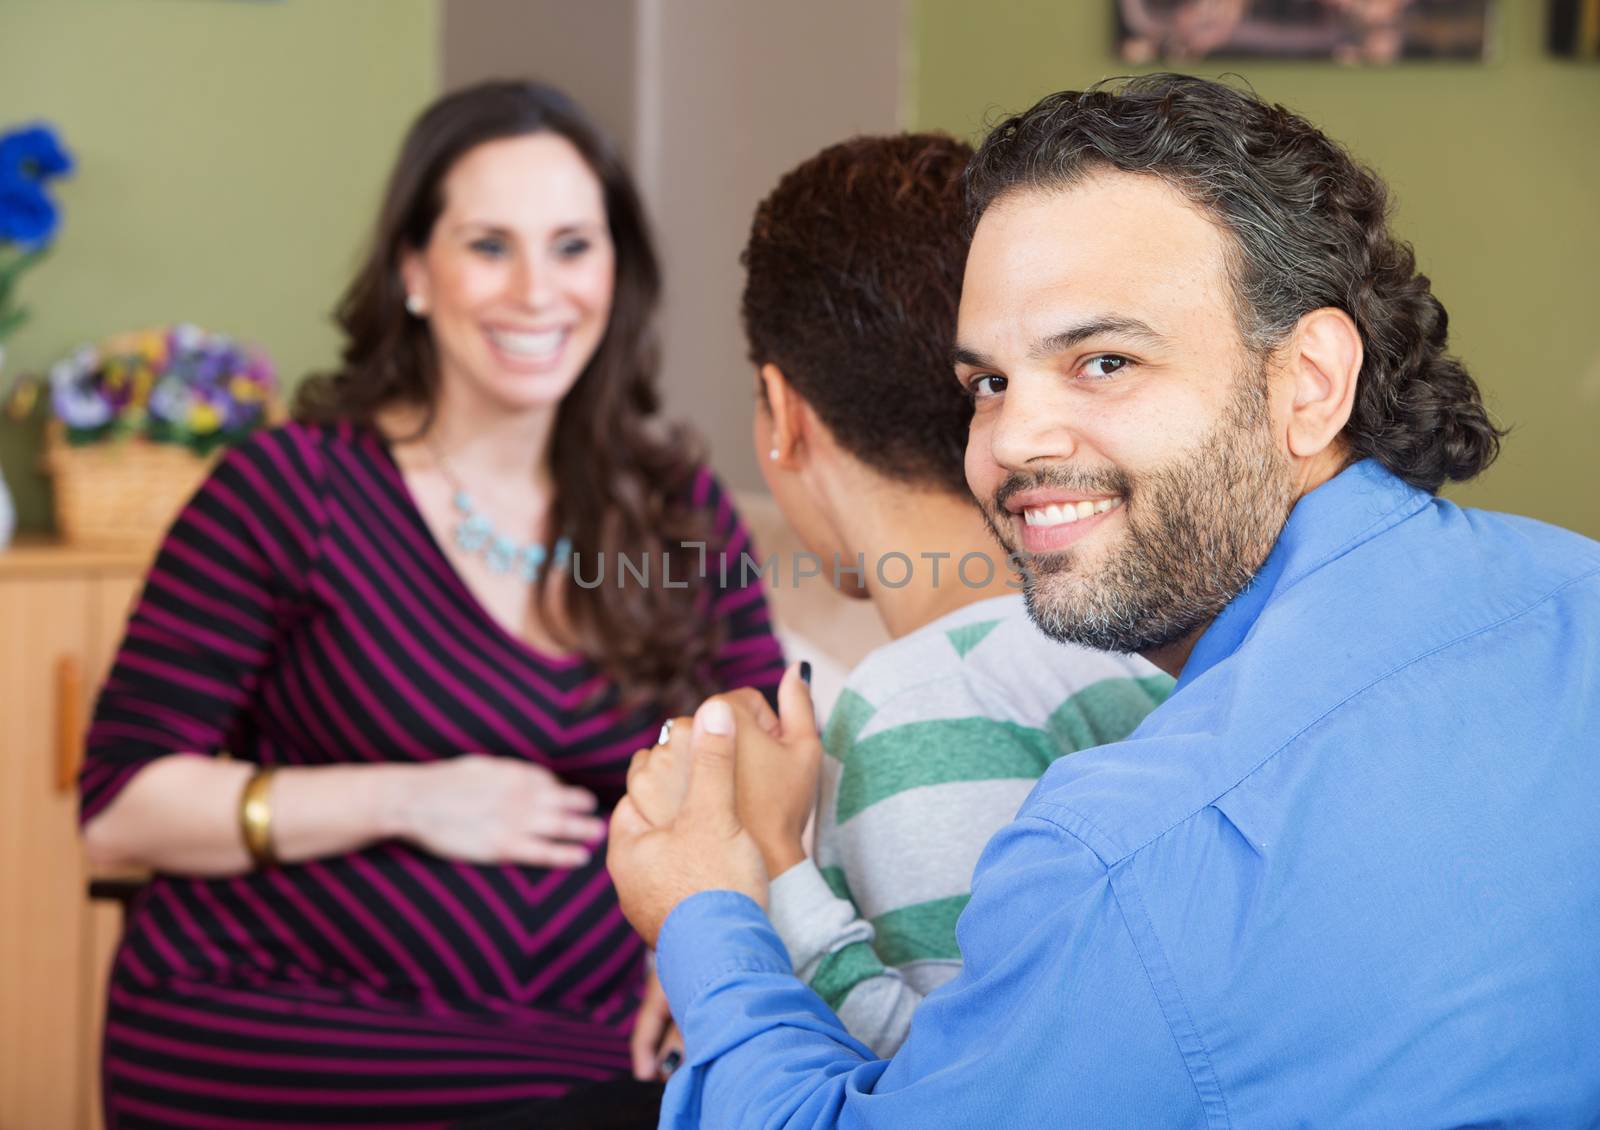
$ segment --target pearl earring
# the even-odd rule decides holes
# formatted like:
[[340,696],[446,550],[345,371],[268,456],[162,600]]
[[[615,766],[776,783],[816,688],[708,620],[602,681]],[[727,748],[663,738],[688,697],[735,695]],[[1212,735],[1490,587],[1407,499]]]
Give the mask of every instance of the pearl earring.
[[775,446],[769,450],[769,460],[776,462],[780,457],[780,450]]
[[415,317],[422,317],[425,311],[425,306],[423,300],[420,295],[414,294],[408,294],[405,300],[405,307],[408,312]]

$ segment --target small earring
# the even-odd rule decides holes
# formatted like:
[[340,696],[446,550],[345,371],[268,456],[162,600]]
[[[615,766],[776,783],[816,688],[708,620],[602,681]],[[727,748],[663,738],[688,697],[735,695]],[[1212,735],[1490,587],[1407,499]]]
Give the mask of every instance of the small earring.
[[414,294],[408,294],[405,300],[405,308],[412,315],[419,318],[422,317],[425,311],[425,306],[423,300],[420,295]]
[[775,462],[780,459],[780,452],[778,447],[774,446],[769,451],[769,460]]

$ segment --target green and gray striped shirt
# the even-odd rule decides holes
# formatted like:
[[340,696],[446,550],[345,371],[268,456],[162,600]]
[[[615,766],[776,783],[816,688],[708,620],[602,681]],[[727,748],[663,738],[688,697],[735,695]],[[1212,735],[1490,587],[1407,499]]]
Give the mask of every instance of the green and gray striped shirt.
[[1044,770],[1061,755],[1125,738],[1168,695],[1173,681],[1142,659],[1106,654],[1049,640],[1031,623],[1020,595],[985,600],[958,610],[876,650],[854,669],[827,723],[814,857],[773,880],[769,912],[799,975],[835,1010],[850,1032],[880,1055],[891,1056],[904,1040],[917,1003],[961,968],[954,924],[969,898],[971,878],[982,847],[1015,813]]

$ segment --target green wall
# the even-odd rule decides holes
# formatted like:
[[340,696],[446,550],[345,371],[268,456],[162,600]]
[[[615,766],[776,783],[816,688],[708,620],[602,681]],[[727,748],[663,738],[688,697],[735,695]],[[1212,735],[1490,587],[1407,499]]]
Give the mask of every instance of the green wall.
[[[0,126],[42,117],[58,125],[80,164],[57,191],[66,217],[56,252],[23,283],[35,319],[11,340],[7,371],[41,368],[79,343],[125,329],[184,319],[265,344],[289,381],[334,361],[338,340],[328,317],[372,220],[382,178],[407,122],[434,93],[440,0],[0,0]],[[1464,502],[1524,512],[1600,537],[1600,65],[1553,60],[1542,49],[1543,2],[1502,0],[1493,62],[1347,69],[1325,64],[1213,63],[1200,73],[1240,70],[1263,94],[1308,114],[1386,175],[1399,197],[1398,223],[1452,314],[1454,347],[1478,376],[1498,417],[1516,428],[1494,470],[1456,493]],[[1110,0],[911,0],[910,121],[975,136],[995,113],[1024,108],[1041,94],[1124,71],[1111,52]],[[0,457],[27,529],[48,526],[47,496],[36,470],[35,430],[0,421]]]
[[[383,178],[408,122],[436,91],[438,0],[0,0],[0,127],[42,117],[58,127],[79,166],[55,193],[65,217],[53,256],[25,277],[21,295],[34,317],[8,344],[7,372],[40,369],[78,344],[126,329],[184,320],[265,345],[288,381],[335,361],[339,341],[328,317],[373,221]],[[35,430],[0,423],[0,453],[25,529],[48,527],[47,494],[36,468]]]
[[[1423,63],[1355,70],[1321,63],[1217,62],[1189,69],[1212,76],[1231,70],[1244,75],[1262,95],[1304,113],[1385,175],[1398,197],[1397,230],[1417,246],[1420,265],[1451,314],[1452,346],[1479,380],[1499,421],[1515,426],[1498,463],[1480,480],[1451,492],[1464,503],[1526,513],[1600,538],[1600,65],[1556,60],[1543,52],[1544,2],[1501,0],[1491,62],[1481,64]],[[912,123],[975,137],[995,114],[1024,109],[1041,95],[1130,70],[1113,55],[1111,0],[913,0],[911,37],[915,67],[908,81]]]

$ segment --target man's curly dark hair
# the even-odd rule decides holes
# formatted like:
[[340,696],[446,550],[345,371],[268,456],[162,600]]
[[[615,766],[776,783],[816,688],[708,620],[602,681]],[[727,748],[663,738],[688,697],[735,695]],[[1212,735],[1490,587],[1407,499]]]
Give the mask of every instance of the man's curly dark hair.
[[1282,341],[1303,314],[1322,307],[1340,308],[1354,318],[1366,349],[1353,409],[1343,437],[1354,459],[1372,457],[1415,487],[1435,493],[1446,481],[1468,481],[1493,463],[1504,433],[1491,422],[1476,383],[1459,361],[1446,353],[1448,314],[1416,267],[1412,248],[1390,234],[1388,192],[1379,178],[1304,118],[1229,85],[1184,75],[1153,74],[1052,94],[1027,111],[1001,122],[986,139],[965,173],[969,219],[974,225],[992,203],[1014,191],[1059,189],[1107,167],[1161,178],[1214,218],[1231,237],[1231,273],[1238,324],[1246,345],[1260,356]]

